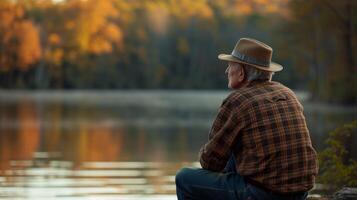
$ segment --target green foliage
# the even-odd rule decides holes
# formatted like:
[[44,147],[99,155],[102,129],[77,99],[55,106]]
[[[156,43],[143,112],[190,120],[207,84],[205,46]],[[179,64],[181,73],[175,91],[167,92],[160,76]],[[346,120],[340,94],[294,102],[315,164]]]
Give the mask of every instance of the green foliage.
[[338,128],[330,133],[328,138],[326,142],[328,146],[325,150],[319,153],[320,174],[318,178],[318,182],[325,184],[329,186],[331,190],[336,190],[344,186],[357,187],[357,160],[352,157],[352,151],[354,147],[353,141],[357,139],[357,120],[349,124],[347,124],[342,127]]

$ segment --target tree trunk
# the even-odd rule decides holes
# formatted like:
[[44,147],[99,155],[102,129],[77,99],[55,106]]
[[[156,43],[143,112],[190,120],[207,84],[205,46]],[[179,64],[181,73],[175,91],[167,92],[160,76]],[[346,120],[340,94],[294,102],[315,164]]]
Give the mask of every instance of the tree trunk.
[[[345,28],[345,30],[342,37],[343,41],[343,46],[345,53],[345,61],[346,67],[345,69],[347,70],[345,75],[346,79],[344,80],[345,84],[343,85],[348,88],[351,84],[355,83],[356,71],[357,73],[356,67],[354,61],[353,43],[353,39],[352,14],[352,4],[351,6],[349,1],[346,5],[346,20],[344,24]],[[349,93],[347,89],[346,94],[346,95],[343,101],[347,104],[355,104],[356,99],[354,92],[350,92]]]
[[355,72],[356,68],[356,67],[354,64],[353,49],[353,45],[352,47],[353,40],[352,36],[353,36],[352,12],[352,5],[348,5],[351,3],[347,3],[346,6],[346,15],[347,17],[345,23],[345,30],[346,30],[343,37],[346,54],[346,59],[348,70],[351,72]]

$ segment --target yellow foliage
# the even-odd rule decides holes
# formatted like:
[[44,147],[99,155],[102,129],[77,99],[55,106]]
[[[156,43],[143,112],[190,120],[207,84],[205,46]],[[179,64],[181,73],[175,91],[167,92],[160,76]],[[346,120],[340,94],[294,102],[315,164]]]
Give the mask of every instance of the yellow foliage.
[[123,35],[122,32],[118,26],[110,21],[111,19],[119,16],[118,10],[114,6],[114,0],[85,0],[87,1],[73,0],[70,5],[69,9],[78,9],[74,23],[70,21],[66,23],[66,27],[71,28],[73,27],[74,35],[74,40],[80,51],[84,52],[88,52],[96,54],[104,53],[108,53],[112,51],[112,44],[119,44],[122,40]]
[[95,37],[94,37],[92,42],[89,45],[89,50],[93,53],[97,54],[104,53],[110,53],[112,50],[112,46],[110,42],[104,38],[99,36]]
[[135,19],[134,18],[134,13],[132,11],[132,7],[131,3],[124,1],[120,0],[122,1],[115,1],[115,5],[114,3],[115,8],[117,8],[118,12],[118,20],[119,20],[124,23],[128,23]]
[[[186,25],[194,19],[210,20],[214,15],[212,8],[218,8],[228,15],[248,15],[254,12],[265,13],[280,13],[289,0],[181,0],[69,0],[56,3],[48,0],[24,1],[0,0],[0,70],[15,67],[21,69],[26,69],[41,58],[41,50],[39,33],[33,22],[26,19],[32,15],[25,15],[24,4],[34,6],[40,11],[46,19],[39,18],[38,22],[41,23],[41,28],[46,51],[46,58],[56,63],[64,57],[74,59],[79,55],[91,53],[95,54],[110,53],[116,48],[122,48],[125,28],[139,24],[133,31],[127,31],[130,37],[134,37],[141,42],[148,42],[151,36],[147,28],[151,28],[154,33],[161,35],[166,33],[172,22]],[[179,38],[176,48],[183,54],[190,53],[189,45],[185,38]],[[147,23],[141,28],[142,22]]]
[[190,18],[194,17],[203,18],[205,19],[210,18],[213,16],[213,12],[210,7],[205,0],[197,0],[193,1],[189,0],[170,0],[169,2],[169,6],[171,9],[172,14],[176,17],[184,21]]
[[279,11],[279,9],[276,5],[272,4],[270,6],[269,4],[266,8],[266,11],[269,13],[278,13]]

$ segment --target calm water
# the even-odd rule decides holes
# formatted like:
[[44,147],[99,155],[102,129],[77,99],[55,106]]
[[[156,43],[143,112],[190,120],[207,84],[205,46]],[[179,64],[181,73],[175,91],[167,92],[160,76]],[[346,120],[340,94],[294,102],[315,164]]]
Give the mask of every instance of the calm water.
[[[176,171],[183,166],[200,166],[197,162],[197,152],[207,139],[207,135],[220,103],[229,92],[223,91],[115,91],[31,92],[18,92],[0,91],[0,199],[176,199],[175,194],[174,176]],[[313,104],[303,101],[305,113],[313,142],[318,151],[325,147],[323,142],[329,131],[340,125],[357,119],[357,109]],[[302,94],[298,96],[303,100],[305,96]]]

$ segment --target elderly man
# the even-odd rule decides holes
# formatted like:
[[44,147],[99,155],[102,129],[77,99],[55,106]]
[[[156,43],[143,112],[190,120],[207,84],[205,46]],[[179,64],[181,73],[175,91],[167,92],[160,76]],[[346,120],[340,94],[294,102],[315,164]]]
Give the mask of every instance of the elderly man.
[[176,185],[178,199],[200,199],[204,200],[213,199],[220,199],[224,200],[235,199],[265,200],[294,199],[298,200],[306,199],[309,190],[313,187],[318,170],[316,153],[312,145],[308,130],[303,113],[303,108],[296,96],[290,89],[280,83],[271,81],[273,73],[284,69],[281,65],[271,62],[272,48],[257,40],[246,38],[241,38],[230,55],[220,54],[218,58],[229,62],[226,71],[229,81],[228,87],[234,90],[223,102],[209,134],[209,140],[200,150],[199,157],[202,169],[190,168],[183,168],[176,174]]

